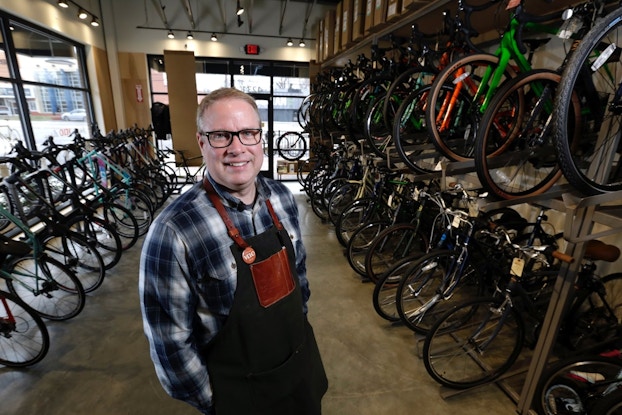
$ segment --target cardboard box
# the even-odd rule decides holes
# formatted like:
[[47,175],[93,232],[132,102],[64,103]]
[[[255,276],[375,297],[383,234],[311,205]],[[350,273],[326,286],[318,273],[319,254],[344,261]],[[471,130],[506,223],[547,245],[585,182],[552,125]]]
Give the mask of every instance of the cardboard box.
[[364,28],[365,26],[365,12],[366,8],[367,0],[352,0],[352,40],[356,41],[363,37],[365,32]]
[[[364,24],[364,32],[367,33],[373,28],[374,24],[375,1],[376,0],[366,0]],[[381,1],[383,0],[379,0],[377,1]]]
[[352,43],[352,30],[353,0],[342,0],[343,6],[341,24],[341,48],[344,49]]
[[318,23],[317,30],[316,53],[317,51],[316,60],[318,62],[322,62],[324,59],[324,19],[320,19]]
[[393,21],[399,18],[399,17],[402,12],[402,0],[388,0],[387,6],[387,10],[386,21],[389,22]]
[[387,0],[375,0],[374,19],[373,23],[373,27],[377,29],[386,25],[387,21]]
[[323,56],[323,60],[326,60],[330,58],[334,55],[334,46],[335,24],[335,10],[328,10],[325,16],[324,23],[324,37],[323,41],[324,47]]
[[336,55],[341,49],[341,45],[342,23],[342,15],[343,5],[341,1],[337,5],[335,12],[335,26],[334,39],[334,43],[333,50]]

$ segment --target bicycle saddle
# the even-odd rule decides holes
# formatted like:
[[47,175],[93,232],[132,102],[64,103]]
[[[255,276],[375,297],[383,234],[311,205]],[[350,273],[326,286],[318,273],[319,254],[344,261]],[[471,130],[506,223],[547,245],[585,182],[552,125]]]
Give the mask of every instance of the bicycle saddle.
[[615,262],[620,256],[620,249],[614,245],[610,245],[598,240],[591,240],[586,243],[586,247],[585,251],[584,258],[588,260],[602,260],[608,262]]

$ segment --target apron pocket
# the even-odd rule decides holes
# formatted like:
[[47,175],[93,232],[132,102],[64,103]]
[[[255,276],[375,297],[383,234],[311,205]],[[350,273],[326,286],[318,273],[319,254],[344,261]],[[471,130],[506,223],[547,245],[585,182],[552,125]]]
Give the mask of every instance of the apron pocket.
[[292,292],[296,286],[292,276],[286,249],[284,246],[279,252],[262,261],[250,265],[250,268],[258,299],[262,307],[266,308],[272,305]]

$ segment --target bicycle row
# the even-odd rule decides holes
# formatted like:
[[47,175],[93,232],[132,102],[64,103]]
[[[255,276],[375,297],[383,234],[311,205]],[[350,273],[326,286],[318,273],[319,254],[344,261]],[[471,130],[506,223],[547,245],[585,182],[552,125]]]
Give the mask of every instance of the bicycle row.
[[[441,34],[422,34],[413,26],[412,38],[406,47],[397,42],[388,50],[373,48],[371,60],[360,56],[357,62],[321,74],[316,83],[315,92],[303,102],[298,116],[308,128],[323,131],[326,136],[336,131],[343,132],[354,140],[364,138],[372,152],[416,173],[424,174],[440,170],[444,162],[472,162],[479,183],[490,193],[505,199],[512,199],[546,192],[563,177],[574,189],[587,194],[620,190],[619,99],[619,53],[615,42],[622,10],[615,4],[597,0],[590,0],[565,11],[542,15],[528,14],[522,1],[510,1],[509,21],[494,54],[483,51],[471,42],[477,34],[470,21],[481,9],[506,3],[493,1],[474,7],[460,0],[455,17],[446,16],[446,26]],[[550,39],[538,37],[543,33],[555,35],[568,51],[554,69],[533,66],[532,59]],[[385,54],[389,51],[397,56],[390,60]],[[436,42],[444,48],[432,47]]]
[[118,263],[123,253],[135,245],[139,237],[147,232],[156,211],[175,189],[155,153],[148,150],[150,144],[149,130],[133,129],[104,136],[95,132],[92,139],[86,139],[75,132],[71,144],[58,145],[49,137],[42,152],[30,151],[18,142],[9,155],[0,159],[7,172],[0,183],[0,275],[6,288],[0,295],[0,364],[15,367],[32,365],[44,358],[49,348],[50,339],[44,320],[63,321],[76,317],[84,308],[87,296],[103,284],[106,273]]
[[[505,208],[486,212],[479,209],[480,196],[456,185],[444,190],[437,180],[420,180],[421,176],[387,169],[383,161],[368,155],[357,155],[352,144],[343,143],[332,151],[316,149],[315,167],[302,182],[314,212],[334,229],[352,269],[365,280],[373,283],[372,303],[377,313],[391,324],[399,323],[416,333],[423,341],[422,354],[427,371],[440,385],[463,389],[494,381],[503,376],[516,364],[524,350],[535,346],[562,261],[574,260],[558,251],[559,234],[551,231],[545,210],[540,210],[534,222],[528,222],[516,210]],[[596,265],[599,261],[612,262],[620,257],[620,249],[594,240],[589,243],[578,277],[573,301],[558,335],[557,357],[585,352],[619,338],[622,333],[622,274],[616,273],[604,277],[598,274]],[[339,210],[336,200],[348,200]],[[538,404],[546,405],[543,397]]]

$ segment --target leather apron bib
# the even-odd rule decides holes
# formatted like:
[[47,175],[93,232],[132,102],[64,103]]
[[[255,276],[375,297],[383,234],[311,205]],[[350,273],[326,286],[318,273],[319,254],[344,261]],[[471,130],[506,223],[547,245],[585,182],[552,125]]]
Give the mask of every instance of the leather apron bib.
[[275,225],[266,232],[243,240],[227,214],[219,198],[209,182],[205,179],[204,184],[208,194],[228,228],[230,237],[236,242],[230,247],[238,265],[237,286],[233,304],[225,325],[208,345],[205,352],[213,393],[213,399],[216,415],[319,415],[321,411],[321,399],[327,389],[327,380],[312,329],[303,312],[302,296],[295,270],[294,248],[289,237],[272,208],[270,201],[265,200]]

